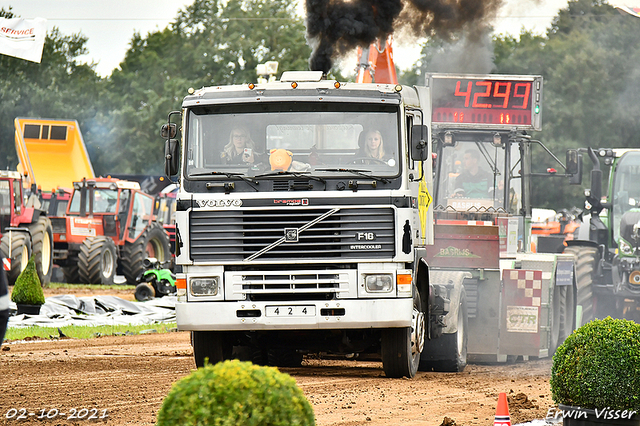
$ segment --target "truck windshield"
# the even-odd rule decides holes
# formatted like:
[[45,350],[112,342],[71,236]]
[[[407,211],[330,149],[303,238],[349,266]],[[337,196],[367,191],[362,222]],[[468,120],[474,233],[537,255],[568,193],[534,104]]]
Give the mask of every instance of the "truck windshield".
[[[506,168],[505,150],[503,146],[496,147],[491,142],[470,141],[468,142],[458,142],[453,146],[448,146],[443,148],[438,162],[439,166],[437,173],[437,204],[460,211],[488,208],[501,208],[511,213],[518,212],[521,198],[520,181],[512,169],[518,169],[519,152],[515,143],[511,148],[511,166]],[[505,192],[505,182],[509,188]]]
[[207,175],[211,178],[210,172],[220,171],[227,173],[259,174],[276,170],[284,170],[325,176],[339,173],[334,169],[352,169],[365,170],[379,176],[394,176],[398,174],[400,158],[398,107],[393,105],[361,104],[321,104],[317,103],[279,103],[255,105],[218,105],[193,108],[189,111],[187,129],[185,137],[186,148],[185,169],[187,176]]

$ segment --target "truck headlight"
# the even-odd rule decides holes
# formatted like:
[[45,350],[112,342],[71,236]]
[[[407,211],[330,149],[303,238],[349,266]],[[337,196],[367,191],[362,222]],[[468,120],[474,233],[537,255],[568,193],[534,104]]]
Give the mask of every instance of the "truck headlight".
[[367,292],[371,292],[386,293],[391,292],[393,285],[393,276],[390,274],[374,274],[370,275],[365,275],[365,288]]
[[621,238],[619,241],[619,245],[620,251],[624,254],[629,255],[633,254],[633,249],[630,244],[629,244],[624,240]]
[[191,295],[196,296],[215,296],[218,294],[219,284],[219,277],[214,277],[212,278],[194,278],[190,280],[190,286],[189,286]]

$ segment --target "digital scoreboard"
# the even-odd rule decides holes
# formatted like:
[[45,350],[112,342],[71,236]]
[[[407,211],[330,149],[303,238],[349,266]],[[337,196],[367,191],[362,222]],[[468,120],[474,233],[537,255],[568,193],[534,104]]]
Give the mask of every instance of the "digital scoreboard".
[[541,130],[541,118],[542,76],[490,75],[471,75],[427,74],[425,84],[431,88],[432,104],[432,122],[446,127],[467,128]]

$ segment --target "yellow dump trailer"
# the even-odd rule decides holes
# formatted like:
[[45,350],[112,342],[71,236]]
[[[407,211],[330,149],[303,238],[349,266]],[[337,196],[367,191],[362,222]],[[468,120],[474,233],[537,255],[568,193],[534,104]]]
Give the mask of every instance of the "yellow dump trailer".
[[35,184],[44,191],[50,191],[59,188],[72,188],[73,182],[95,177],[92,165],[84,143],[77,120],[22,118],[15,118],[15,141],[19,162],[18,168],[21,173],[26,176],[25,185]]

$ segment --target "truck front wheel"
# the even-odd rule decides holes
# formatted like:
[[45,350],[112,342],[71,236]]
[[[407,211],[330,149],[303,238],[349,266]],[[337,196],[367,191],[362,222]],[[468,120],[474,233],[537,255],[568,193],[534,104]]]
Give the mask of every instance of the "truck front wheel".
[[413,323],[411,327],[397,328],[391,328],[382,330],[381,339],[381,354],[384,371],[387,377],[394,378],[399,378],[404,377],[413,378],[417,372],[424,343],[425,330],[424,317],[420,295],[416,289],[414,289]]
[[195,363],[198,368],[205,366],[205,362],[212,365],[225,360],[230,359],[233,347],[231,341],[224,332],[210,331],[193,331],[191,335]]
[[458,372],[463,371],[467,363],[467,343],[468,339],[467,332],[468,319],[467,308],[466,293],[463,286],[461,290],[458,301],[457,327],[455,332],[442,334],[441,336],[431,340],[426,343],[422,359],[420,363],[420,370],[426,371],[449,372]]

